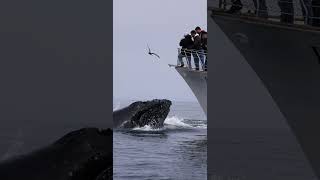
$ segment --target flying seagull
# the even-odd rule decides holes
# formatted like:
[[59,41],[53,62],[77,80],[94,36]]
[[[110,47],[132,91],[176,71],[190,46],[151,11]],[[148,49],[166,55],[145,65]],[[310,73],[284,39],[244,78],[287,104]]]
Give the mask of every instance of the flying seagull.
[[160,56],[158,54],[151,52],[151,50],[149,46],[150,45],[146,45],[148,46],[148,54],[150,55],[154,55],[160,59]]

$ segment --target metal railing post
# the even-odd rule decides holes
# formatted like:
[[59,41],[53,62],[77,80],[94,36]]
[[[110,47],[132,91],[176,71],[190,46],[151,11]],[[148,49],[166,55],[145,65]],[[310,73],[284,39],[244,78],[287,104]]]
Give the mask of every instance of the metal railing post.
[[305,24],[309,24],[309,9],[306,7],[305,2],[304,0],[300,0],[301,3],[304,9],[305,15],[304,19],[305,17]]
[[181,51],[179,47],[178,49],[177,61],[177,65],[180,63],[179,60],[180,53]]
[[[207,52],[204,52],[204,50],[190,50],[186,49],[178,48],[178,56],[177,65],[179,65],[180,61],[179,62],[179,57],[180,55],[184,65],[184,61],[183,58],[184,56],[186,60],[186,64],[187,64],[189,69],[195,69],[192,66],[192,59],[195,65],[196,65],[195,61],[195,57],[196,59],[197,57],[200,62],[198,62],[198,66],[201,67],[202,70],[206,69],[205,64],[206,60],[207,62],[207,56],[206,58]],[[203,58],[203,61],[201,61],[201,58]],[[201,66],[200,64],[201,63]]]

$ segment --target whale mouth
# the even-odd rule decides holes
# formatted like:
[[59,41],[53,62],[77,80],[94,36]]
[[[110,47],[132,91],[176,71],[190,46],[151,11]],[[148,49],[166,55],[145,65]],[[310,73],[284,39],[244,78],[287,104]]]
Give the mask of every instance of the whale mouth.
[[130,121],[128,121],[122,126],[127,127],[143,127],[147,125],[154,129],[162,128],[163,126],[164,121],[170,111],[170,106],[172,105],[171,101],[167,100],[151,100],[153,101],[148,101],[142,102],[140,101],[133,104],[136,108],[136,109],[133,114]]

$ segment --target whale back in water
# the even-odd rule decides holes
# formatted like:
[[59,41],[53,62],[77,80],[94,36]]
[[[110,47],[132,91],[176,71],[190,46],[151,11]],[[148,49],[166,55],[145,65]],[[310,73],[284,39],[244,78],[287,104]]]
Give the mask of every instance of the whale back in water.
[[124,108],[113,112],[113,119],[114,127],[119,128],[127,128],[142,127],[148,125],[153,128],[159,128],[163,127],[164,120],[165,120],[170,110],[171,102],[170,100],[162,99],[164,100],[154,99],[156,100],[146,101],[139,101],[135,102]]
[[112,130],[100,130],[96,128],[85,128],[69,133],[54,143],[44,148],[26,155],[19,156],[13,159],[10,159],[0,163],[0,180],[20,180],[24,179],[37,180],[85,180],[90,179],[94,180],[97,179],[102,180],[102,174],[104,174],[103,179],[112,179]]

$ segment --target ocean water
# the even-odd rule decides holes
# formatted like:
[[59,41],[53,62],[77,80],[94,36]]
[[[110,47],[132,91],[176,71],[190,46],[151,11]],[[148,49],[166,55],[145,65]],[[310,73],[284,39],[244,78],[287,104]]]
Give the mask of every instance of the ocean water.
[[[207,123],[206,118],[200,106],[197,102],[173,102],[170,112],[165,122],[164,129],[153,130],[148,127],[138,128],[130,130],[120,130],[114,131],[113,138],[113,171],[115,180],[134,179],[138,180],[151,179],[164,179],[199,180],[207,179]],[[114,101],[114,110],[128,105],[133,102],[128,100]]]

